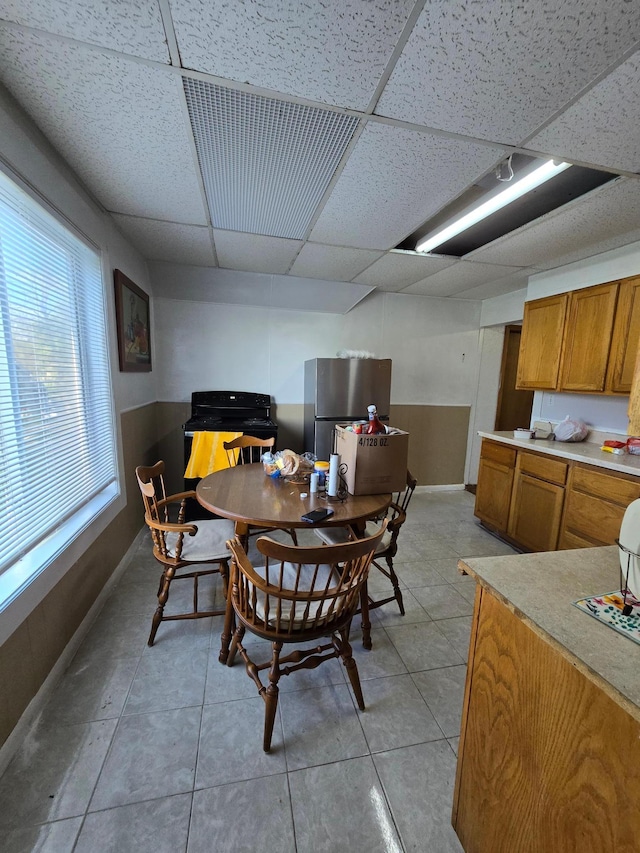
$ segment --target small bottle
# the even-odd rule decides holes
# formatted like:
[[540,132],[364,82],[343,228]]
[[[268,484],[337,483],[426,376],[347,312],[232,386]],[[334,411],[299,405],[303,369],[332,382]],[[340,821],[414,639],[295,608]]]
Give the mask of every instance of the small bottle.
[[326,482],[329,471],[329,462],[323,461],[316,461],[314,465],[314,470],[318,475],[318,493],[324,493],[326,488]]
[[369,435],[381,434],[386,432],[386,429],[378,417],[376,407],[375,405],[368,406],[369,422],[364,432]]

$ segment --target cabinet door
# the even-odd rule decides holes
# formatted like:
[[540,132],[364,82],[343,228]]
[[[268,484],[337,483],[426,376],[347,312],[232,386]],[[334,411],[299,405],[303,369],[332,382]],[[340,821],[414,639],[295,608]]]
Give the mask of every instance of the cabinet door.
[[575,291],[570,294],[570,299],[564,338],[560,390],[580,392],[589,391],[604,391],[619,283],[613,282]]
[[615,319],[607,380],[607,390],[615,393],[630,394],[640,336],[640,275],[632,278],[624,279],[620,284]]
[[492,443],[483,442],[476,490],[475,515],[491,526],[502,532],[507,531],[512,486],[513,482],[515,457],[515,450],[509,447]]
[[520,471],[516,476],[508,532],[510,537],[527,549],[533,551],[552,551],[556,549],[564,498],[564,487],[541,480]]
[[568,299],[567,293],[526,302],[524,308],[523,326],[516,385],[517,389],[556,389],[558,384],[563,335]]

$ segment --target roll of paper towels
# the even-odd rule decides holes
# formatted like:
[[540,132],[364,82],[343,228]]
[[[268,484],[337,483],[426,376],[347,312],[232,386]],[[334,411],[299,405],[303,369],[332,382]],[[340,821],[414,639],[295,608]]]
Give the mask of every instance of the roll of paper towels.
[[327,491],[328,495],[332,497],[337,496],[338,490],[338,472],[340,464],[340,454],[331,454],[329,462],[329,475]]

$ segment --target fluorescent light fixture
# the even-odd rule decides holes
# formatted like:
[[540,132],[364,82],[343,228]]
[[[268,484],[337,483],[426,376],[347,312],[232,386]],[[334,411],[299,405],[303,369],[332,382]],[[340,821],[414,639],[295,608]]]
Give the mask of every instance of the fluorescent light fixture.
[[456,219],[433,234],[428,235],[417,244],[416,251],[424,253],[428,252],[479,222],[570,167],[570,163],[549,160],[523,177],[506,187],[500,186],[497,192],[482,203]]

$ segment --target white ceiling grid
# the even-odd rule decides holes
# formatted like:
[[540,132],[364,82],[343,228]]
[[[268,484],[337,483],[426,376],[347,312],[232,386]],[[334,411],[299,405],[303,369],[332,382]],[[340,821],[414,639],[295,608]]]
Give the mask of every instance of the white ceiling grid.
[[[287,297],[309,304],[315,281],[322,310],[343,310],[356,302],[364,285],[392,292],[480,299],[523,288],[528,275],[640,240],[639,128],[640,124],[640,13],[637,2],[609,0],[257,0],[0,0],[0,81],[45,134],[122,231],[149,261],[217,271],[216,288],[228,300],[234,274],[219,278],[224,269],[287,276]],[[622,178],[458,260],[398,253],[392,249],[464,192],[514,149],[624,173]]]
[[215,228],[302,240],[306,235],[313,215],[358,125],[358,119],[352,116],[212,85],[200,80],[186,79],[183,83],[212,222]]

